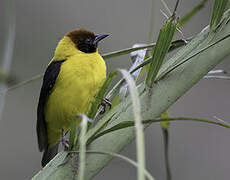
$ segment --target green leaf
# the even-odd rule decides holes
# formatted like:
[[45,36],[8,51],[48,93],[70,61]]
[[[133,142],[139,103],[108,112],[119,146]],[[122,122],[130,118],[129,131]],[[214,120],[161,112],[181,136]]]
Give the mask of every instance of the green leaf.
[[87,124],[89,120],[87,116],[83,114],[79,115],[82,117],[81,124],[80,142],[80,152],[79,157],[80,155],[79,172],[78,174],[79,180],[84,180],[84,177],[86,165],[85,161],[86,157],[86,144],[87,140],[86,136],[87,128]]
[[229,38],[230,38],[230,34],[227,34],[227,35],[210,44],[207,45],[207,46],[200,49],[198,51],[186,58],[181,60],[181,61],[175,64],[173,64],[167,67],[168,68],[161,73],[159,75],[156,79],[156,81],[160,80],[161,79],[167,75],[169,73],[180,66],[188,61],[194,57],[207,50],[213,46],[214,46]]
[[211,31],[214,31],[217,25],[219,24],[222,17],[224,13],[224,11],[227,5],[228,1],[226,0],[215,0],[212,11],[212,14],[210,23],[210,27]]
[[113,72],[112,71],[106,79],[103,85],[100,89],[93,103],[92,104],[90,111],[88,115],[88,116],[90,119],[94,119],[95,116],[98,110],[99,105],[100,105],[102,100],[104,97],[106,92],[115,76],[118,72],[116,71]]
[[99,133],[95,136],[94,136],[93,140],[94,140],[104,135],[117,130],[123,129],[125,128],[134,126],[134,122],[132,121],[125,121],[123,122],[122,122],[114,126]]
[[191,19],[197,12],[203,8],[205,4],[208,0],[203,0],[198,4],[190,11],[181,18],[178,23],[177,26],[179,28],[181,27]]
[[152,43],[150,44],[144,45],[139,47],[135,47],[127,48],[120,50],[116,51],[103,54],[102,57],[105,59],[107,59],[123,55],[128,54],[135,51],[144,49],[149,48],[153,48],[156,44],[157,43]]
[[70,130],[69,145],[69,149],[67,150],[71,151],[73,149],[75,141],[76,133],[77,123],[77,119],[75,118],[73,118],[71,122],[71,125],[70,128],[71,126]]
[[144,129],[141,120],[141,109],[139,97],[136,85],[135,86],[135,82],[128,71],[122,69],[118,70],[122,73],[123,77],[126,81],[128,85],[130,94],[131,95],[132,107],[134,116],[136,131],[136,141],[137,157],[137,161],[139,166],[138,169],[138,180],[144,180],[145,161],[145,152],[144,133]]
[[[113,117],[114,116],[117,114],[111,111],[109,112],[101,119],[100,119],[94,127],[90,129],[89,130],[87,133],[87,144],[89,144],[96,138],[94,138],[96,134],[102,130]],[[106,118],[109,117],[111,118]]]
[[[157,43],[152,43],[138,47],[124,48],[126,49],[119,50],[112,52],[102,54],[102,57],[107,60],[108,59],[123,55],[125,55],[135,51],[144,49],[149,48],[154,48],[156,44]],[[173,42],[175,46],[178,42],[178,41],[180,42],[184,42],[184,40],[175,40],[177,41]]]
[[147,75],[146,81],[146,85],[149,87],[152,87],[154,81],[166,55],[168,52],[173,36],[176,29],[176,25],[174,21],[175,17],[173,16],[169,18],[167,22],[162,28],[160,31],[154,51],[150,66],[149,71]]
[[[43,171],[39,171],[39,173],[35,175],[35,176],[30,179],[33,180],[44,180],[49,179],[49,178],[57,169],[59,167],[64,163],[65,163],[65,161],[68,155],[68,152],[66,151],[61,151],[61,152],[57,154],[55,158],[52,159],[49,163],[49,165],[47,165],[41,170]],[[53,166],[54,166],[56,167],[54,168],[49,168]]]
[[[173,118],[164,118],[158,119],[142,120],[142,123],[145,124],[155,123],[169,121],[192,121],[201,122],[205,123],[212,124],[223,127],[228,128],[230,128],[230,125],[226,123],[222,122],[217,122],[209,120],[194,118],[180,117],[177,117]],[[134,121],[123,121],[118,124],[114,125],[114,126],[99,133],[96,136],[95,135],[93,140],[94,140],[104,135],[112,132],[115,131],[126,128],[130,127],[134,127]]]

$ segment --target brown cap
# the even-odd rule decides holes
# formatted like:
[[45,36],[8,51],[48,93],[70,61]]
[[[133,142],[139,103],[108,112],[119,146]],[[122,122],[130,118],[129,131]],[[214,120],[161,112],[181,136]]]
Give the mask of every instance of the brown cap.
[[77,45],[80,41],[81,41],[89,37],[94,38],[94,36],[95,36],[93,32],[88,31],[84,29],[77,29],[75,30],[71,31],[65,35],[71,38],[70,39]]

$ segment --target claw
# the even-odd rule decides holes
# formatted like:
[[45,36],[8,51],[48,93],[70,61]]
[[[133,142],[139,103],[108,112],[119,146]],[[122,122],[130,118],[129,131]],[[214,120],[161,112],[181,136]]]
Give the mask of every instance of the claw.
[[69,147],[69,141],[67,137],[68,130],[65,134],[64,129],[63,127],[62,129],[62,135],[61,142],[64,147],[64,148],[66,151]]
[[103,106],[103,108],[100,112],[100,114],[104,114],[106,110],[106,106],[108,105],[110,110],[112,106],[112,104],[109,99],[105,98],[103,98],[101,104],[99,105]]

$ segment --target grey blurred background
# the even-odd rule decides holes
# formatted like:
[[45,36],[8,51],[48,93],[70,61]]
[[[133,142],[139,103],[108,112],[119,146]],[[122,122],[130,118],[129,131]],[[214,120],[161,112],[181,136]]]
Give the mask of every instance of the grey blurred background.
[[[101,43],[100,49],[102,53],[129,47],[136,43],[144,43],[149,42],[149,30],[152,5],[151,0],[73,0],[43,0],[37,1],[22,0],[15,1],[16,13],[16,38],[11,71],[19,81],[25,80],[43,72],[52,56],[57,43],[65,33],[75,28],[85,28],[98,33],[109,33],[112,35]],[[0,122],[0,179],[29,179],[41,169],[40,163],[41,155],[38,150],[35,130],[36,118],[36,110],[41,83],[41,79],[7,93],[3,116]],[[205,180],[229,180],[230,162],[229,152],[230,148],[230,131],[224,128],[193,122],[173,122],[170,128],[170,162],[174,180]],[[175,103],[169,110],[170,116],[184,116],[211,119],[215,116],[228,121],[230,113],[229,111],[230,103],[229,99],[230,85],[229,81],[219,80],[201,80],[197,85]],[[156,179],[162,180],[166,178],[165,173],[162,134],[159,124],[153,124],[145,132],[147,159],[147,168]],[[95,179],[136,179],[136,171],[134,167],[115,158]],[[198,13],[190,22],[183,27],[184,36],[189,37],[201,31],[209,22],[212,1],[209,1],[203,10]],[[0,52],[1,58],[3,53],[3,46],[6,38],[7,10],[7,0],[0,0]],[[159,0],[154,1],[154,35],[152,39],[156,40],[157,34],[165,19],[159,10],[163,8]],[[129,55],[107,60],[108,71],[118,68],[127,68],[131,65]],[[181,0],[178,9],[178,15],[182,16],[201,0]],[[135,143],[131,143],[122,153],[135,160]],[[229,57],[218,67],[230,72]],[[176,0],[167,0],[169,6],[172,10]]]

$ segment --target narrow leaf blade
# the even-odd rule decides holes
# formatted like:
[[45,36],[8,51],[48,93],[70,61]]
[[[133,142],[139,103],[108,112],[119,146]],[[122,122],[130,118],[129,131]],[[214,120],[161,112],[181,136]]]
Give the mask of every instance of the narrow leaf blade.
[[215,30],[216,27],[219,23],[224,13],[224,11],[227,5],[228,1],[226,0],[215,0],[212,11],[212,14],[210,23],[210,27],[211,31]]
[[136,140],[137,156],[138,166],[139,164],[138,173],[138,180],[144,180],[145,161],[145,150],[144,135],[144,131],[143,126],[141,120],[141,109],[140,102],[136,85],[135,86],[135,82],[128,71],[120,69],[120,71],[122,74],[128,85],[130,94],[131,96],[133,111],[135,123],[136,131]]
[[[168,121],[192,121],[206,123],[215,125],[227,128],[230,128],[230,125],[224,122],[217,122],[209,120],[196,118],[180,117],[176,117],[174,118],[164,118],[158,119],[142,120],[142,123],[145,124],[156,123]],[[102,136],[112,132],[115,131],[123,129],[130,127],[134,127],[134,122],[132,121],[124,121],[122,122],[117,124],[110,128],[103,131],[99,133],[95,136],[94,137],[92,141]]]
[[98,110],[99,105],[100,105],[102,100],[105,95],[106,92],[115,76],[118,72],[116,71],[112,72],[111,72],[109,76],[106,79],[103,85],[99,91],[93,103],[92,104],[90,111],[88,115],[88,116],[90,119],[94,119],[95,116]]
[[164,25],[160,31],[154,51],[148,74],[147,73],[146,84],[148,87],[152,87],[154,81],[166,55],[168,52],[170,45],[172,41],[173,36],[176,29],[176,25],[174,21],[175,17],[173,15],[172,17],[168,19],[167,23]]

